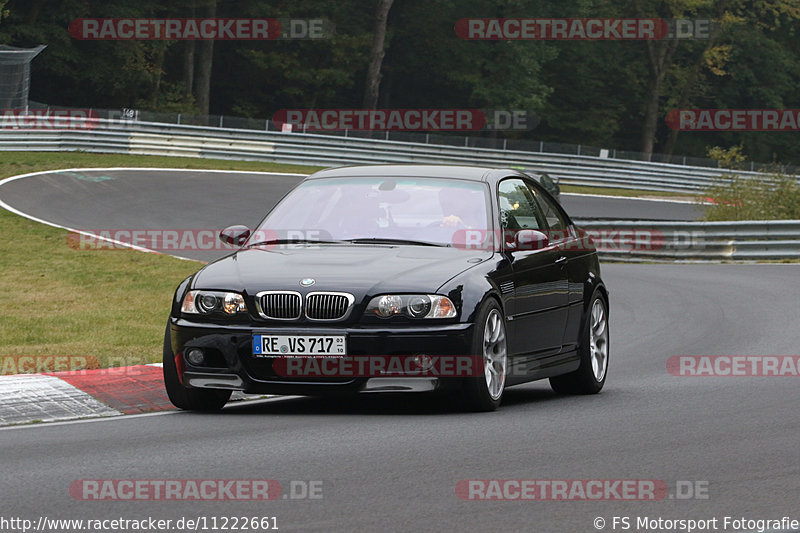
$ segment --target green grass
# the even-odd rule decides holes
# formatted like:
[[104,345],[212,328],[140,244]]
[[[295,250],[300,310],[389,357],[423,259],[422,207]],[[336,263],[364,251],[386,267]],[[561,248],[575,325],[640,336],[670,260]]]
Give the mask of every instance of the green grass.
[[311,173],[324,167],[293,165],[251,161],[239,161],[159,156],[145,156],[106,154],[97,154],[82,152],[3,152],[0,161],[0,178],[40,171],[70,168],[138,167],[152,167],[202,169],[263,171],[301,173]]
[[[0,209],[0,303],[0,356],[30,355],[87,356],[96,358],[101,367],[160,362],[163,331],[173,292],[179,282],[199,268],[199,263],[179,260],[168,256],[124,250],[109,252],[89,252],[72,249],[66,244],[67,232],[31,221]],[[98,154],[75,152],[3,152],[0,161],[0,178],[33,172],[68,168],[145,167],[186,168],[311,173],[321,167],[192,158]],[[563,191],[633,196],[637,192],[628,190],[564,186]]]
[[109,252],[90,252],[72,249],[66,243],[67,232],[28,220],[0,209],[0,270],[4,274],[0,278],[0,357],[12,355],[69,355],[94,356],[102,366],[119,366],[120,361],[132,364],[160,361],[161,341],[172,294],[178,283],[198,268],[201,264],[160,255],[124,250]]
[[562,193],[597,194],[626,197],[674,197],[679,198],[696,199],[691,195],[686,193],[668,192],[615,188],[602,187],[580,186],[562,184],[560,187]]
[[[160,362],[163,333],[173,292],[178,283],[201,266],[198,262],[185,261],[162,255],[123,250],[108,252],[92,252],[76,250],[67,245],[67,231],[40,224],[0,209],[0,303],[0,356],[28,355],[91,356],[97,359],[101,367]],[[4,152],[0,161],[0,177],[60,168],[128,166],[300,172],[313,172],[316,168],[256,162],[244,162],[181,158],[70,153],[24,153]]]
[[711,221],[760,220],[800,220],[800,186],[793,177],[774,175],[755,178],[728,177],[720,178],[707,191],[706,195],[715,199],[715,203],[705,208],[704,220]]

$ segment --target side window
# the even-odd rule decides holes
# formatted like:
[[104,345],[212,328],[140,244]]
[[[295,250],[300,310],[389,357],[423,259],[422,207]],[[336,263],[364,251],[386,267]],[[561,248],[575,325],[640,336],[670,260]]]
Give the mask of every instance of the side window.
[[524,229],[542,230],[546,228],[543,215],[531,191],[523,180],[517,179],[508,179],[500,182],[498,186],[498,194],[502,229],[516,231]]
[[552,231],[567,232],[568,230],[568,225],[566,220],[558,209],[549,198],[542,194],[539,194],[531,187],[536,200],[540,207],[547,223],[548,228]]

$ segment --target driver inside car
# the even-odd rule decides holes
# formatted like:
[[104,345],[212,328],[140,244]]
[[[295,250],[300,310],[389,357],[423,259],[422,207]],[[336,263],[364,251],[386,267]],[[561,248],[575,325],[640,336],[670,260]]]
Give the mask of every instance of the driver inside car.
[[480,225],[481,209],[481,205],[476,203],[483,201],[479,191],[474,192],[461,189],[449,188],[442,188],[438,194],[439,202],[444,215],[439,224],[440,227],[460,228],[472,229]]

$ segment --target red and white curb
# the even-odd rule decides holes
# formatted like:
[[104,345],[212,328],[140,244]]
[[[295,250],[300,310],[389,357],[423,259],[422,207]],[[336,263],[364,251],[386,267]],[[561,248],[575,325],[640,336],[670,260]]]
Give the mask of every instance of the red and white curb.
[[[153,364],[101,369],[32,374],[0,375],[0,427],[35,422],[56,422],[88,418],[108,417],[176,410],[168,398],[163,381],[162,364]],[[230,401],[258,399],[268,397],[264,395],[250,395],[235,391]]]
[[98,416],[113,416],[123,414],[109,407],[82,391],[57,377],[38,374],[29,375],[0,376],[0,426],[38,421],[47,422]]
[[0,376],[0,425],[21,424],[40,421],[49,422],[161,411],[173,409],[164,388],[161,364],[104,369],[58,372],[46,374],[27,374]]

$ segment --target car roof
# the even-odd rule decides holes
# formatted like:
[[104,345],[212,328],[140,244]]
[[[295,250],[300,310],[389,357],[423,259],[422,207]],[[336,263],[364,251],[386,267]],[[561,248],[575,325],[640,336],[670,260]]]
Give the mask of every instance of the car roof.
[[455,178],[476,181],[491,181],[512,175],[517,176],[525,176],[520,171],[508,168],[499,168],[449,165],[358,165],[333,168],[319,171],[306,178],[307,180],[337,177],[422,177]]

